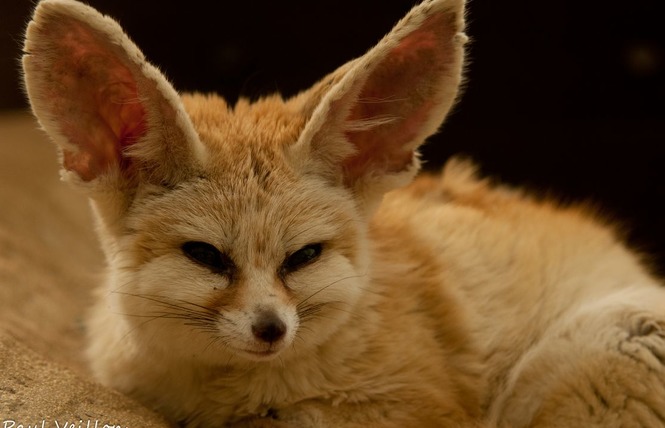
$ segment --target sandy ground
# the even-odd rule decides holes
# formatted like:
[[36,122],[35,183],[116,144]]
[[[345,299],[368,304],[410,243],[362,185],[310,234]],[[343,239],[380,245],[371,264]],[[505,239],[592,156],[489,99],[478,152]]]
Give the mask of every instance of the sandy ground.
[[101,278],[103,262],[94,233],[93,223],[85,197],[59,181],[56,149],[38,129],[35,120],[25,112],[0,112],[0,428],[39,427],[64,427],[66,422],[77,428],[101,428],[105,425],[132,428],[167,427],[166,423],[152,412],[126,397],[95,383],[86,368],[84,357],[84,319],[92,291]]

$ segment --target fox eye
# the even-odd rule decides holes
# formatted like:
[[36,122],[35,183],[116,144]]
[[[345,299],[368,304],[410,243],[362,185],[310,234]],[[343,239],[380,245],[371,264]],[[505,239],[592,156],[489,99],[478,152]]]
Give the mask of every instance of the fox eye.
[[181,247],[184,254],[191,260],[200,265],[208,268],[216,273],[228,275],[231,274],[235,266],[232,260],[227,256],[221,252],[215,247],[209,243],[197,241],[190,241],[184,243]]
[[318,243],[316,244],[310,244],[303,247],[287,257],[282,266],[282,273],[289,273],[297,270],[316,260],[320,255],[322,251],[322,244]]

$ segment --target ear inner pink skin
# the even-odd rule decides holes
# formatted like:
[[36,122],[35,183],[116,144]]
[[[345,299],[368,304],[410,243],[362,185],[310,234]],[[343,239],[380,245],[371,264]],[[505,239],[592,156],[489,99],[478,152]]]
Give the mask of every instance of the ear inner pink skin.
[[[380,171],[390,173],[400,172],[410,165],[416,150],[412,148],[404,148],[405,144],[416,138],[421,127],[427,120],[434,103],[427,102],[406,118],[396,119],[402,122],[399,129],[395,129],[395,127],[385,126],[386,129],[369,131],[349,132],[345,134],[350,141],[357,142],[362,139],[363,150],[345,161],[343,166],[348,182],[353,182],[373,166]],[[387,143],[394,146],[389,154],[377,160],[377,154],[383,151]]]
[[109,46],[104,46],[92,29],[81,23],[68,21],[66,25],[54,23],[47,28],[48,36],[61,38],[55,48],[60,50],[52,67],[52,73],[58,76],[58,84],[49,87],[49,96],[54,100],[54,113],[63,117],[60,130],[78,150],[64,150],[64,165],[67,170],[74,171],[85,181],[90,181],[116,165],[126,172],[130,167],[129,160],[121,155],[124,149],[138,140],[146,131],[146,110],[140,102],[136,83],[129,69],[109,52]]
[[344,134],[356,149],[356,153],[344,161],[343,165],[348,185],[373,169],[380,173],[393,173],[403,171],[412,163],[415,147],[421,141],[415,141],[420,135],[425,124],[430,121],[433,110],[437,107],[441,75],[445,75],[452,47],[450,41],[453,37],[453,32],[445,21],[451,18],[449,14],[439,14],[426,20],[419,29],[410,33],[382,59],[380,64],[372,71],[346,119],[347,122],[358,122],[384,118],[385,123],[360,131],[348,130]]

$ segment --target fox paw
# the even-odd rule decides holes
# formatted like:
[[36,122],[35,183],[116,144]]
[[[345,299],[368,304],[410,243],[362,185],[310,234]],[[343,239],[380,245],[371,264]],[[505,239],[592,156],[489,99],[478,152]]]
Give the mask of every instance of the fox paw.
[[646,313],[632,316],[629,321],[628,329],[626,338],[619,342],[619,350],[622,354],[646,364],[651,370],[662,370],[665,365],[665,320],[656,318],[653,314]]

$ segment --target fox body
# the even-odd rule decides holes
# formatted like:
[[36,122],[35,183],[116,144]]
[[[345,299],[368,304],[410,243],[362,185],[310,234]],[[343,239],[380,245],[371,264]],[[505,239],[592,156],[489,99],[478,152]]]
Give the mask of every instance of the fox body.
[[418,146],[439,127],[455,100],[462,77],[464,13],[461,0],[430,0],[414,8],[376,47],[290,100],[275,96],[231,106],[215,95],[177,94],[163,76],[148,62],[113,20],[74,0],[44,0],[39,4],[27,32],[24,63],[26,86],[35,115],[60,148],[63,177],[89,194],[107,264],[107,277],[88,322],[90,364],[98,380],[137,398],[186,426],[400,427],[481,426],[661,426],[665,420],[663,290],[616,237],[614,231],[581,208],[563,208],[481,180],[468,162],[452,161],[440,177],[423,176],[410,183],[419,168]]

